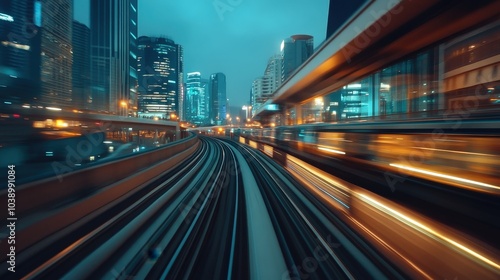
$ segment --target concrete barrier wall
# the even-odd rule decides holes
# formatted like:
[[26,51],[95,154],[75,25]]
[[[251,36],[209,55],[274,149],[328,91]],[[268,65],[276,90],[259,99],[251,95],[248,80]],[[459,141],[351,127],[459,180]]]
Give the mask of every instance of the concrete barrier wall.
[[[169,146],[111,162],[66,174],[60,177],[49,178],[15,187],[15,217],[21,217],[34,212],[38,209],[47,209],[56,208],[60,205],[66,203],[86,197],[90,194],[97,192],[102,188],[108,185],[115,183],[163,161],[168,162],[168,159],[176,155],[182,155],[175,158],[175,162],[179,162],[191,155],[196,149],[191,148],[198,145],[198,137],[194,134],[189,137]],[[171,164],[167,164],[164,168],[155,168],[155,172],[149,172],[148,176],[143,175],[135,179],[135,183],[139,184],[148,180],[153,177],[158,175],[167,168]],[[7,190],[0,191],[0,200],[7,210],[8,194]],[[0,218],[4,219],[7,217],[8,211],[0,211]]]

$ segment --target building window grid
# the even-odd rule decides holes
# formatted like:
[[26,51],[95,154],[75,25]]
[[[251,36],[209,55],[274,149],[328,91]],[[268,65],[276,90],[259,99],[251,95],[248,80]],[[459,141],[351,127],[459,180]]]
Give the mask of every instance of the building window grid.
[[[439,80],[437,71],[439,60],[437,54],[439,46],[436,46],[409,59],[398,62],[360,80],[351,83],[325,97],[326,105],[318,107],[316,103],[312,101],[301,106],[301,123],[316,122],[332,122],[344,119],[373,117],[398,119],[416,117],[431,117],[435,116],[444,109],[453,110],[454,99],[463,99],[476,94],[478,87],[470,87],[443,93],[439,92],[439,84],[443,82]],[[492,97],[486,98],[479,104],[482,108],[489,107],[500,108],[500,82],[492,81],[481,85],[482,94]],[[439,108],[439,98],[446,98],[446,104],[448,108]],[[287,116],[295,114],[295,109],[291,108],[287,110]],[[349,89],[349,85],[360,85],[359,90]],[[488,57],[500,54],[498,47],[495,53],[488,53]],[[261,94],[257,99],[264,98]]]

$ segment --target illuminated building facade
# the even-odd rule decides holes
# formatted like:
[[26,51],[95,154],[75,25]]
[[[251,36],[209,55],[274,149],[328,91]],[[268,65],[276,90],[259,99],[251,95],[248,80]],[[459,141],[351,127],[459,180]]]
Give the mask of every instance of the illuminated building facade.
[[204,115],[204,120],[203,125],[211,123],[210,122],[210,116],[211,108],[210,104],[211,96],[210,83],[210,79],[202,78],[201,77],[200,84],[201,88],[204,93],[204,98],[203,103],[205,104],[201,110],[202,110],[202,114]]
[[200,125],[204,124],[208,118],[207,112],[206,95],[206,87],[203,86],[200,72],[193,72],[187,73],[186,88],[186,99],[187,107],[186,114],[186,119],[192,123]]
[[38,101],[40,96],[41,33],[41,1],[15,0],[2,0],[0,3],[0,54],[0,95],[0,99],[6,104],[34,103]]
[[72,108],[72,46],[71,42],[72,38],[72,17],[73,9],[71,0],[53,0],[51,1],[42,1],[42,14],[41,19],[42,25],[41,48],[41,90],[40,103],[47,106]]
[[128,102],[127,108],[129,116],[137,116],[138,106],[138,94],[137,90],[138,86],[137,59],[138,47],[137,49],[138,29],[138,0],[130,0],[129,17],[128,21],[129,31],[128,58],[129,72],[128,76],[129,94],[128,99],[126,98],[125,102]]
[[91,101],[90,88],[90,29],[85,25],[77,21],[73,21],[72,43],[73,47],[73,54],[72,77],[73,87],[72,92],[74,108],[91,109],[89,106]]
[[211,97],[210,100],[210,123],[216,125],[226,125],[226,112],[227,114],[226,105],[227,100],[226,97],[226,78],[225,74],[221,73],[215,73],[210,76],[209,84]]
[[139,83],[138,87],[139,99],[139,117],[177,120],[180,118],[179,111],[181,104],[179,104],[179,97],[182,93],[183,88],[182,83],[182,47],[172,40],[165,38],[149,37],[143,36],[138,39],[138,54],[137,58],[138,76]]
[[0,94],[6,103],[24,103],[57,107],[72,107],[72,46],[71,42],[72,36],[72,0],[34,1],[21,0],[19,1],[8,0],[0,2],[0,49],[2,54],[0,58]]
[[253,81],[252,86],[251,95],[252,93],[252,107],[254,111],[260,108],[273,94],[278,88],[281,84],[282,80],[282,58],[279,54],[271,57],[268,61],[266,68],[264,72],[264,76],[258,78]]
[[91,97],[93,110],[122,115],[134,116],[137,106],[136,102],[137,78],[136,66],[137,14],[137,0],[91,0],[91,72]]

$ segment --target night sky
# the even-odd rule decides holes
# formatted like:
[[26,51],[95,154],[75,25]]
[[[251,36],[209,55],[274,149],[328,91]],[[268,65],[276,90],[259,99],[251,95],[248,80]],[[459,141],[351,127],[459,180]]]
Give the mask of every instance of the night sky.
[[[308,34],[314,36],[314,43],[315,47],[324,41],[326,32],[328,7],[329,0],[139,0],[138,7],[139,15],[139,36],[164,36],[172,39],[184,47],[184,73],[199,71],[205,79],[211,74],[217,72],[223,72],[227,77],[227,96],[231,106],[241,106],[249,101],[250,90],[252,81],[263,74],[269,57],[274,54],[279,52],[281,41],[285,38],[295,34]],[[89,26],[89,0],[76,0],[74,5],[75,19]]]

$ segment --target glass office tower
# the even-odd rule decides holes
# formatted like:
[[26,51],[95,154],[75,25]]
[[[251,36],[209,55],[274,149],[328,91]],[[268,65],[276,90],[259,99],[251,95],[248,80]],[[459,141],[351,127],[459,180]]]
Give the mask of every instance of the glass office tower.
[[182,94],[182,47],[170,39],[164,38],[142,36],[138,40],[138,50],[137,65],[138,69],[139,117],[177,120],[180,118],[179,111],[180,106],[179,101],[179,95]]

